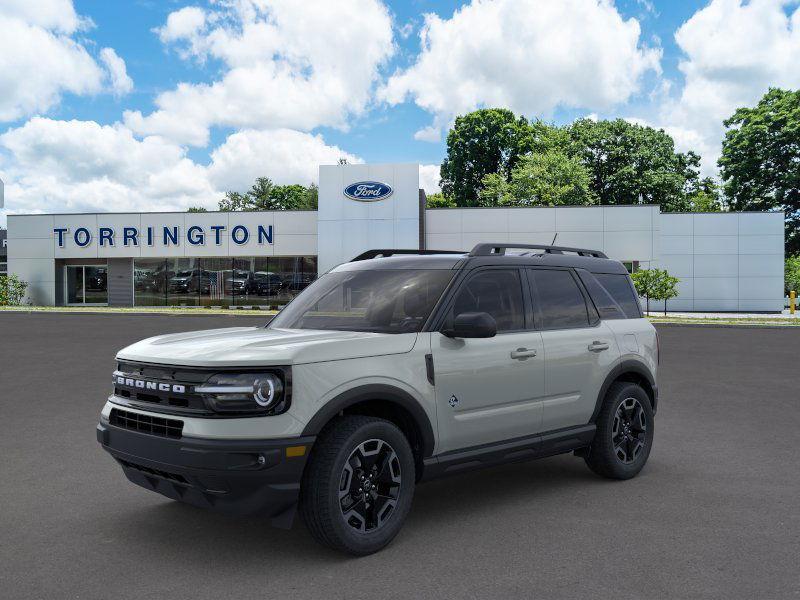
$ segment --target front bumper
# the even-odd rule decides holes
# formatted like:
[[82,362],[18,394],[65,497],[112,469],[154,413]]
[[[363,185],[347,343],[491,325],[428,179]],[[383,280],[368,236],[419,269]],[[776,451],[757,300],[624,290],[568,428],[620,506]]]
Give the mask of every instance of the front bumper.
[[[310,436],[270,440],[218,440],[191,438],[172,439],[131,431],[102,422],[97,425],[97,438],[102,447],[116,459],[131,482],[174,499],[198,506],[240,515],[259,515],[269,517],[273,525],[286,528],[291,527],[296,510],[302,475],[314,437]],[[305,447],[302,456],[297,455],[301,446]]]

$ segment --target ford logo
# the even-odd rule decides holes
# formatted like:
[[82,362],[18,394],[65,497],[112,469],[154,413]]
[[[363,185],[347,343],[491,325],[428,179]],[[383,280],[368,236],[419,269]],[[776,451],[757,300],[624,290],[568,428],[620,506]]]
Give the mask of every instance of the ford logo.
[[387,184],[371,181],[363,181],[351,184],[344,189],[344,194],[353,200],[369,202],[378,201],[389,197],[393,192],[393,188]]

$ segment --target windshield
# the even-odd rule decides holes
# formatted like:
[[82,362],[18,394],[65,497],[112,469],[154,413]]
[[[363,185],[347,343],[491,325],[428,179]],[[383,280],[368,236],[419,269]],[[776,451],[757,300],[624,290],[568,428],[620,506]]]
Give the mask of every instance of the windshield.
[[319,278],[294,299],[289,305],[271,321],[269,328],[277,328],[356,331],[387,333],[410,333],[419,332],[454,273],[450,270],[371,270],[367,271],[348,271],[329,273]]

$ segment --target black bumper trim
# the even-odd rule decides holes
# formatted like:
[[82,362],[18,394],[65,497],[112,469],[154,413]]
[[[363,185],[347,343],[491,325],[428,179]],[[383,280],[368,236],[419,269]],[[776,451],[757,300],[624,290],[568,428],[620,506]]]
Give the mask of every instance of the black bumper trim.
[[[97,427],[97,439],[104,449],[115,458],[126,476],[131,482],[171,498],[202,507],[240,515],[260,515],[270,518],[274,526],[290,528],[295,514],[303,471],[315,436],[264,440],[221,440],[192,438],[170,439],[127,430],[101,422]],[[306,446],[303,456],[286,457],[286,448],[292,446]]]

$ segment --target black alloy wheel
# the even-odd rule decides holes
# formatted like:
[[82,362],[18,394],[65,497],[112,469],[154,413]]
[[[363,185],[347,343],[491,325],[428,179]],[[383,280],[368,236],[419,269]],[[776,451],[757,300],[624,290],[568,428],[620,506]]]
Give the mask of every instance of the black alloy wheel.
[[647,439],[647,424],[643,406],[640,401],[635,398],[630,397],[625,399],[619,404],[614,417],[612,433],[612,439],[615,455],[624,464],[630,464],[634,462],[645,446]]
[[652,447],[654,436],[654,417],[650,398],[645,390],[637,383],[621,381],[612,384],[603,400],[599,414],[595,422],[596,430],[594,439],[583,455],[585,461],[591,470],[602,476],[614,479],[628,479],[637,475],[647,462]]
[[340,509],[345,522],[359,532],[370,532],[383,526],[392,515],[398,500],[402,484],[402,470],[397,454],[389,443],[380,439],[370,439],[357,446],[351,453],[342,470],[339,488]]
[[321,543],[333,549],[353,555],[362,556],[376,552],[392,541],[401,529],[411,507],[416,483],[416,466],[414,454],[404,433],[392,422],[372,416],[360,415],[344,415],[335,419],[323,429],[313,447],[301,482],[300,511],[311,534]]

